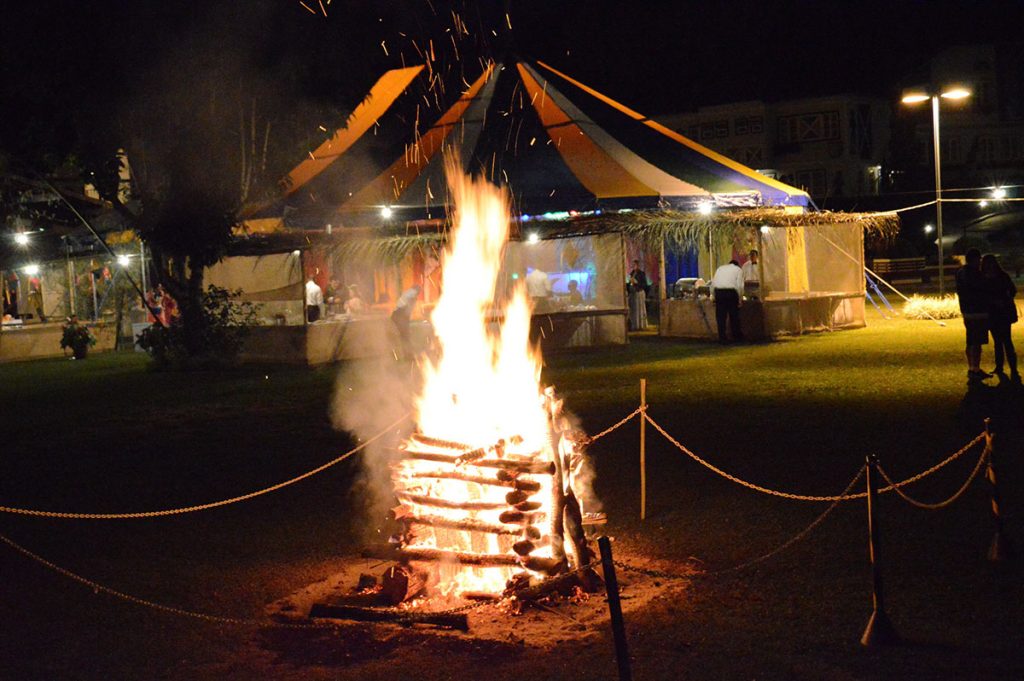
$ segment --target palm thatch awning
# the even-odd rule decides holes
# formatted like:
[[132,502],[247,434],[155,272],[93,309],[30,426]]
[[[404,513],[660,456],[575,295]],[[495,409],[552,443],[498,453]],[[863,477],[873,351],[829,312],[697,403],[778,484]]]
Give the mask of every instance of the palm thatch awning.
[[885,239],[893,238],[898,232],[900,223],[897,213],[854,213],[821,211],[797,213],[775,208],[756,208],[718,211],[708,214],[668,209],[627,211],[579,216],[560,223],[540,222],[535,228],[540,236],[551,238],[605,232],[621,232],[632,238],[651,243],[665,242],[682,247],[690,247],[705,243],[709,234],[726,237],[737,236],[762,227],[777,228],[813,227],[840,224],[859,224],[869,236]]

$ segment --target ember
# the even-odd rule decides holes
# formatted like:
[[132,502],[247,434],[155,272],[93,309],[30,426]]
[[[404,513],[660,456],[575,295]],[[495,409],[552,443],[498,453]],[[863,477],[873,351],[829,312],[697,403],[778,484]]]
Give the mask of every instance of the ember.
[[393,515],[402,524],[396,554],[412,574],[425,575],[429,594],[469,598],[501,594],[537,585],[542,580],[590,563],[592,555],[586,545],[577,488],[583,437],[575,437],[554,390],[540,388],[540,353],[529,343],[530,305],[520,279],[506,296],[505,282],[499,280],[510,221],[507,194],[485,181],[465,178],[449,163],[449,180],[455,208],[455,228],[443,272],[444,290],[431,317],[437,341],[437,357],[423,364],[423,384],[417,401],[418,431],[400,446],[400,459],[391,467],[395,493],[400,503]]

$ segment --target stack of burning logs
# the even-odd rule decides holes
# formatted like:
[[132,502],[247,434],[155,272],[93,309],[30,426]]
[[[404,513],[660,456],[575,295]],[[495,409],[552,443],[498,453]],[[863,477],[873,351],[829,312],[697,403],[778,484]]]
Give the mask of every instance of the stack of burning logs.
[[498,598],[525,593],[536,594],[577,586],[596,589],[596,574],[581,569],[594,561],[585,536],[580,501],[580,470],[584,464],[586,435],[573,427],[552,387],[542,395],[548,420],[547,438],[538,451],[527,451],[522,438],[516,435],[481,448],[415,433],[398,448],[399,460],[392,465],[392,479],[399,504],[392,512],[401,529],[392,537],[389,555],[400,563],[384,586],[395,603],[421,595],[454,595],[466,599]]

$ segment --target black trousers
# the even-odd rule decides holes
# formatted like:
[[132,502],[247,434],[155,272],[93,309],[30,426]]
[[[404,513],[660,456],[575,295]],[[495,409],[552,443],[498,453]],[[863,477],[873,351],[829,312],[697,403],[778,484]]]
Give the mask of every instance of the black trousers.
[[727,341],[726,330],[727,319],[733,341],[741,341],[743,337],[739,315],[739,294],[733,289],[715,289],[715,310],[719,340],[723,342]]
[[1012,339],[1011,326],[1010,322],[995,321],[990,322],[990,330],[994,346],[994,358],[997,371],[1002,372],[1004,364],[1004,358],[1008,363],[1012,373],[1017,373],[1018,369],[1017,360],[1017,356]]
[[318,321],[320,318],[320,309],[319,305],[306,305],[307,321],[311,323]]

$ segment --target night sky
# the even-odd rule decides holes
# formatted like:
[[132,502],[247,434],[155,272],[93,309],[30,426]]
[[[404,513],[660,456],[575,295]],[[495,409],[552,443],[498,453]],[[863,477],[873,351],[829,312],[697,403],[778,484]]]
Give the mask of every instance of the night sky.
[[[208,61],[238,60],[240,69],[259,74],[286,101],[328,103],[350,108],[384,68],[418,62],[416,47],[435,39],[435,49],[450,63],[510,52],[543,60],[645,113],[654,114],[731,101],[857,92],[894,97],[904,79],[924,72],[929,56],[947,45],[1018,40],[1023,12],[1021,2],[962,2],[914,0],[843,2],[528,2],[520,1],[479,3],[409,0],[386,2],[304,0],[310,11],[297,0],[252,0],[240,2],[164,0],[160,2],[110,0],[96,3],[70,2],[23,3],[7,9],[0,29],[1,99],[5,107],[0,149],[15,149],[41,127],[58,138],[78,108],[115,107],[124,96],[145,96],[155,79],[138,77],[174,60],[173,75],[202,70]],[[456,16],[469,32],[455,44],[449,43]],[[510,8],[511,38],[506,30],[505,5]]]

